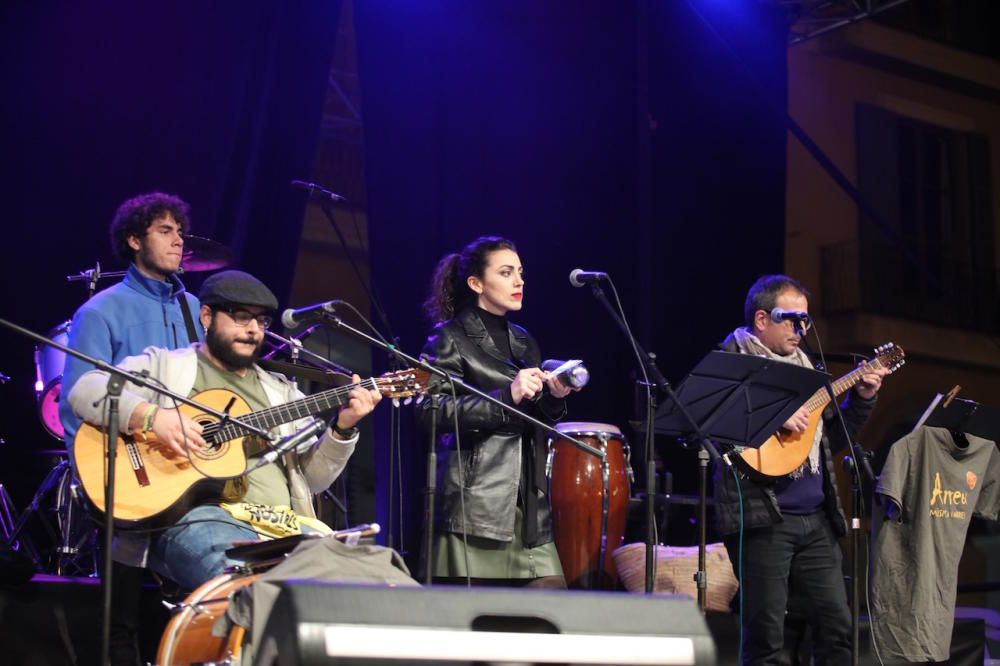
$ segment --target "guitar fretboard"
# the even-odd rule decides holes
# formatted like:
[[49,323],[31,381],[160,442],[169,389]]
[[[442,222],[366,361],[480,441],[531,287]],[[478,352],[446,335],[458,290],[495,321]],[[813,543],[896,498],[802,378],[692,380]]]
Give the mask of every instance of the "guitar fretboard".
[[[863,374],[871,369],[882,368],[881,358],[877,358],[863,366],[859,367],[842,377],[832,382],[833,391],[836,396],[839,396],[861,381]],[[831,398],[829,393],[825,387],[818,390],[804,405],[810,413],[823,408],[830,402]]]
[[[286,423],[310,416],[330,408],[342,406],[348,402],[350,391],[358,387],[374,390],[379,389],[375,378],[369,378],[358,383],[335,388],[320,392],[295,401],[236,417],[230,420],[267,430]],[[247,435],[247,431],[238,425],[228,421],[221,429],[216,423],[205,427],[203,434],[206,440],[215,443],[236,439]]]

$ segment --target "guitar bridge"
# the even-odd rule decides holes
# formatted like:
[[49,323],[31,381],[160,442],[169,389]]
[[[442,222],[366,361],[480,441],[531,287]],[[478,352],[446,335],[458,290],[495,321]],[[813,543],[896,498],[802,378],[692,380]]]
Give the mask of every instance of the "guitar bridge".
[[149,486],[150,483],[146,469],[140,456],[138,448],[135,442],[129,441],[125,443],[124,448],[133,471],[140,486]]

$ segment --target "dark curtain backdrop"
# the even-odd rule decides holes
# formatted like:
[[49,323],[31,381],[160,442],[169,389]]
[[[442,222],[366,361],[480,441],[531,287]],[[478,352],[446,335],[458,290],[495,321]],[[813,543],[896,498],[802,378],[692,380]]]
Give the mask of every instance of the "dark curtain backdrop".
[[[119,202],[141,192],[157,190],[178,194],[192,205],[193,233],[220,241],[235,250],[236,266],[254,273],[270,285],[284,304],[290,286],[302,223],[303,193],[288,188],[288,180],[311,174],[339,12],[339,2],[233,1],[219,2],[172,2],[4,3],[0,13],[0,153],[2,157],[2,316],[42,332],[69,317],[86,296],[81,283],[66,283],[65,276],[93,266],[99,259],[104,270],[120,269],[113,259],[106,230]],[[0,369],[15,379],[0,389],[3,411],[0,434],[9,441],[2,449],[5,470],[16,469],[22,454],[55,445],[43,433],[33,412],[32,343],[0,330]],[[188,274],[183,280],[195,291],[205,274]],[[28,474],[22,482],[33,486],[41,477]]]
[[[373,277],[404,349],[417,353],[430,328],[420,311],[436,261],[481,234],[501,234],[517,242],[526,271],[524,309],[511,317],[538,337],[545,357],[584,359],[592,373],[591,385],[570,400],[570,419],[614,423],[632,437],[634,359],[618,329],[587,289],[572,289],[566,277],[574,267],[610,272],[629,318],[646,349],[657,354],[666,377],[676,381],[741,318],[743,296],[754,276],[782,269],[784,216],[784,134],[745,81],[743,67],[764,80],[765,95],[784,103],[784,26],[756,3],[693,3],[713,6],[729,36],[741,34],[733,59],[685,1],[655,2],[561,4],[528,2],[359,2],[356,21],[363,91]],[[393,543],[414,554],[418,546],[420,489],[425,484],[423,443],[407,420],[400,456],[391,456],[383,437],[377,446],[379,521],[391,523]],[[399,528],[399,487],[389,483],[390,465],[402,470],[403,526]],[[728,16],[726,7],[740,9],[740,16]]]
[[[660,366],[668,379],[677,382],[734,328],[743,324],[743,304],[748,288],[760,275],[784,271],[786,133],[783,116],[787,105],[786,42],[787,16],[782,9],[762,3],[680,0],[649,3],[650,109],[657,126],[650,139],[653,224],[649,281],[655,287],[650,302],[652,349],[659,353]],[[658,440],[666,471],[672,472],[675,493],[697,494],[696,452],[682,449],[665,437]]]

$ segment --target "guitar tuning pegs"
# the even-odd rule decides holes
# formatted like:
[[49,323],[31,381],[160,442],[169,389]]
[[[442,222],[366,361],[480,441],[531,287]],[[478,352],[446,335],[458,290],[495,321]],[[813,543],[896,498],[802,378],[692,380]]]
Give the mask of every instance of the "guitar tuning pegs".
[[393,406],[398,408],[400,405],[400,400],[398,397],[394,397],[393,399],[392,397],[392,402]]
[[408,397],[404,400],[403,404],[406,405],[410,405],[413,401],[412,397]]

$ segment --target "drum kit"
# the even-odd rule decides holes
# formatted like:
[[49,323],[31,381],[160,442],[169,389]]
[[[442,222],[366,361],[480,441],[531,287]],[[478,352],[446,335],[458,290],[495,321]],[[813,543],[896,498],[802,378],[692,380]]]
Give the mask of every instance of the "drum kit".
[[[34,389],[37,414],[44,430],[61,444],[53,452],[61,458],[37,489],[27,509],[17,518],[9,500],[5,500],[5,515],[14,519],[5,521],[5,541],[22,549],[32,559],[37,570],[62,575],[82,575],[96,577],[98,564],[96,550],[95,529],[86,518],[82,494],[77,487],[63,442],[65,433],[59,414],[65,354],[56,348],[45,345],[34,348]],[[232,263],[232,252],[228,247],[206,238],[187,236],[184,240],[184,253],[180,272],[200,272],[220,269]],[[51,557],[46,557],[36,549],[27,535],[21,532],[32,515],[42,515],[43,511],[54,514],[56,528],[54,538],[58,543]],[[126,271],[102,272],[98,262],[94,267],[66,277],[68,282],[85,282],[87,289],[87,299],[94,296],[99,280],[124,277]],[[64,345],[68,343],[73,321],[66,320],[49,329],[47,337]]]

